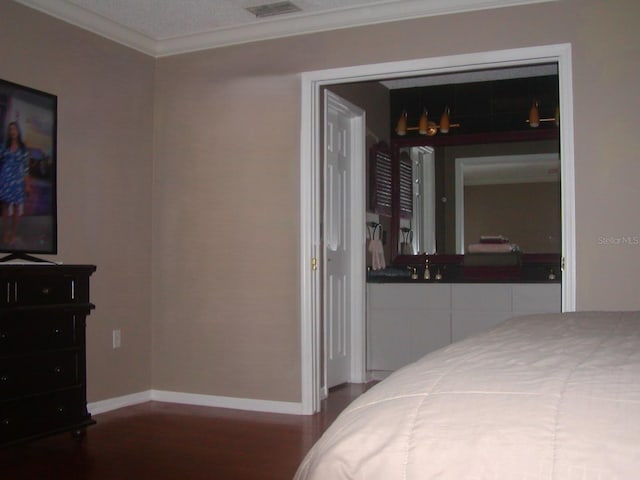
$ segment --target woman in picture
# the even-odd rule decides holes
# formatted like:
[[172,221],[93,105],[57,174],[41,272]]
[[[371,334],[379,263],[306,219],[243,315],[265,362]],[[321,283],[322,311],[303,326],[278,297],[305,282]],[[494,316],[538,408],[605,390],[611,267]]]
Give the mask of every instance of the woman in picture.
[[[22,139],[21,133],[17,122],[9,122],[5,144],[0,152],[0,202],[2,209],[2,241],[5,246],[11,246],[15,243],[22,208],[25,196],[26,177],[28,173],[29,159],[29,153]],[[9,221],[11,215],[11,226]]]

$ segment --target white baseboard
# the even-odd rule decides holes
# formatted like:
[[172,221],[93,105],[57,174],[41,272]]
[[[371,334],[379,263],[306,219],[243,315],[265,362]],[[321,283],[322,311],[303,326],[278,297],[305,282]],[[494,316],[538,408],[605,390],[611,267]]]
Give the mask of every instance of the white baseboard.
[[371,370],[367,372],[369,381],[381,381],[383,380],[393,373],[393,371],[379,370]]
[[152,400],[157,401],[214,407],[263,412],[302,415],[302,403],[250,399],[207,395],[177,392],[157,390],[151,390]]
[[329,393],[329,391],[325,384],[323,385],[320,390],[320,400],[324,400],[328,397]]
[[203,406],[272,413],[303,415],[302,403],[239,398],[156,390],[148,390],[137,393],[90,403],[87,406],[89,412],[93,415],[107,412],[121,408],[151,401],[174,403]]
[[87,406],[88,411],[93,415],[103,413],[125,407],[147,402],[152,399],[152,391],[150,390],[127,395],[104,400],[90,403]]

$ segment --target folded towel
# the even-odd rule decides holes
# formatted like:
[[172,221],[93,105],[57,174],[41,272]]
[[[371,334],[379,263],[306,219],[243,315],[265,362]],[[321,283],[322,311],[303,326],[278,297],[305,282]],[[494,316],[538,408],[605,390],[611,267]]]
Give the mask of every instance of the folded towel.
[[472,253],[505,253],[519,250],[517,246],[511,243],[473,243],[468,245],[467,252]]
[[382,240],[382,229],[380,224],[376,224],[371,233],[371,237],[369,243],[368,249],[371,254],[371,266],[373,270],[381,270],[386,268],[386,264],[384,254],[384,250]]
[[374,239],[369,241],[369,252],[371,253],[372,265],[371,265],[373,270],[377,270],[384,269],[386,266],[384,255],[384,251],[382,241],[379,239]]

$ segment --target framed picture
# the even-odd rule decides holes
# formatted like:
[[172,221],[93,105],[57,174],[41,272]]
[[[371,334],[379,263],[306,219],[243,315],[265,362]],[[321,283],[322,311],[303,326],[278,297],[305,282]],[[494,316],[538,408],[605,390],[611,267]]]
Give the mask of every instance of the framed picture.
[[56,201],[57,133],[57,96],[5,80],[0,80],[0,252],[12,254],[4,259],[20,257],[27,258],[29,253],[57,254],[57,205]]

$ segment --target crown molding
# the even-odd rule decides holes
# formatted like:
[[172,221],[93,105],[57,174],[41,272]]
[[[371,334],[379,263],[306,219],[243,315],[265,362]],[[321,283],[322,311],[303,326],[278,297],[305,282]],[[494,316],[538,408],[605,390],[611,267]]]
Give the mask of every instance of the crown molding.
[[129,28],[123,26],[107,18],[62,0],[13,0],[13,1],[68,23],[149,55],[155,56],[158,42]]
[[304,34],[418,18],[464,12],[559,1],[553,0],[411,0],[403,2],[400,7],[397,2],[387,2],[369,6],[351,7],[309,14],[295,14],[263,20],[250,24],[219,28],[208,32],[161,39],[154,39],[93,12],[62,0],[14,0],[14,1],[154,57],[162,57],[208,49]]

